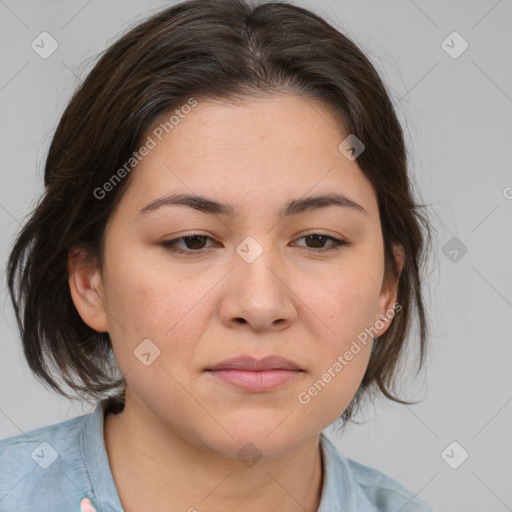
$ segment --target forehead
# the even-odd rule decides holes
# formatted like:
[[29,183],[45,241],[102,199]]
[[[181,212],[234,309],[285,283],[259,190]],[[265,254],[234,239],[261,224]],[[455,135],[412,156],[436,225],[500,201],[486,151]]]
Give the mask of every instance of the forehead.
[[[261,147],[283,149],[288,146],[296,148],[312,148],[329,144],[345,137],[345,129],[335,118],[330,108],[316,100],[311,98],[286,95],[266,95],[261,97],[236,100],[224,100],[198,99],[196,106],[187,114],[180,118],[171,131],[176,142],[222,150],[238,149],[258,151]],[[165,114],[156,121],[156,125],[160,124],[170,117]]]
[[353,197],[359,203],[375,199],[372,187],[355,161],[348,160],[337,147],[347,135],[346,130],[324,104],[310,98],[283,95],[255,98],[234,102],[198,98],[195,106],[173,117],[173,122],[169,123],[172,113],[167,113],[159,118],[145,135],[153,140],[154,146],[132,171],[134,182],[127,192],[131,199],[138,203],[155,199],[167,193],[175,192],[213,196],[230,203],[237,203],[243,208],[251,198],[259,201],[262,207],[274,198],[282,203],[285,196],[294,198],[312,193],[340,192]]

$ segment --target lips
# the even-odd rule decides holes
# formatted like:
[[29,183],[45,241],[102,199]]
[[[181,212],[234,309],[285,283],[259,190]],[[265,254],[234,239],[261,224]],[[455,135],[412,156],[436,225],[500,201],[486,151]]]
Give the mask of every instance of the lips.
[[226,360],[225,360],[208,369],[209,371],[232,370],[258,371],[279,370],[283,370],[302,371],[296,363],[278,356],[269,356],[259,360],[250,356],[240,356]]
[[234,358],[225,360],[206,370],[212,376],[218,381],[243,390],[254,393],[271,391],[291,381],[305,372],[298,365],[291,361],[277,356],[269,356],[259,360],[249,356],[241,356]]

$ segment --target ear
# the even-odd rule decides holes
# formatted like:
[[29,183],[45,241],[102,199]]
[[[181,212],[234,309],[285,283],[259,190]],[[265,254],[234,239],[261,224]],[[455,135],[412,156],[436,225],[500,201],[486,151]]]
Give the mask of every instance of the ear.
[[68,269],[70,290],[73,301],[78,312],[85,323],[98,332],[108,332],[108,326],[102,278],[99,268],[94,264],[84,248],[76,246],[68,252]]
[[399,279],[403,269],[405,258],[405,253],[404,248],[400,245],[393,245],[393,253],[399,277],[395,278],[392,274],[384,277],[382,286],[378,301],[378,305],[377,314],[375,320],[375,326],[378,332],[375,337],[381,336],[387,331],[396,311],[400,311],[401,305],[397,304],[398,286]]

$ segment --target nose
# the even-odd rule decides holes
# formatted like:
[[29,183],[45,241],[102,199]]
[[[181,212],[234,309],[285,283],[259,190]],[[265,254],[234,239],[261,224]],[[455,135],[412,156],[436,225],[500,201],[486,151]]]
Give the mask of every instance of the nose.
[[254,261],[248,262],[236,252],[233,257],[234,268],[227,276],[228,281],[222,300],[220,311],[221,321],[230,328],[244,326],[258,332],[268,330],[275,332],[288,328],[297,318],[296,297],[292,290],[290,271],[286,269],[279,255],[271,254],[271,250],[265,249]]

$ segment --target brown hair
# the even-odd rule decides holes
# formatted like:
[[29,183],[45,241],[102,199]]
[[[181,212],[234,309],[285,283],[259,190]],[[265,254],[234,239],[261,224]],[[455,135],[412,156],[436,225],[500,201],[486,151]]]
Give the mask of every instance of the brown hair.
[[[189,0],[166,9],[139,24],[107,48],[74,95],[61,117],[49,149],[44,172],[45,192],[16,239],[8,260],[8,284],[29,367],[42,382],[69,398],[102,398],[109,394],[123,402],[124,379],[116,366],[108,333],[97,332],[84,323],[74,306],[68,285],[67,255],[74,245],[84,247],[101,270],[105,225],[130,180],[128,176],[101,199],[95,194],[132,155],[155,122],[193,97],[227,100],[269,93],[290,93],[324,102],[343,124],[345,129],[363,142],[366,148],[356,161],[377,192],[385,251],[385,276],[399,278],[397,300],[401,307],[385,334],[374,340],[370,361],[358,392],[341,417],[348,422],[360,401],[376,385],[387,398],[405,404],[394,393],[395,376],[414,312],[418,318],[419,370],[423,364],[427,332],[420,273],[430,227],[413,199],[402,130],[384,85],[373,66],[357,46],[322,18],[303,8],[282,2],[269,2],[251,6],[243,0]],[[394,243],[404,248],[404,263],[400,277],[393,253]]]

